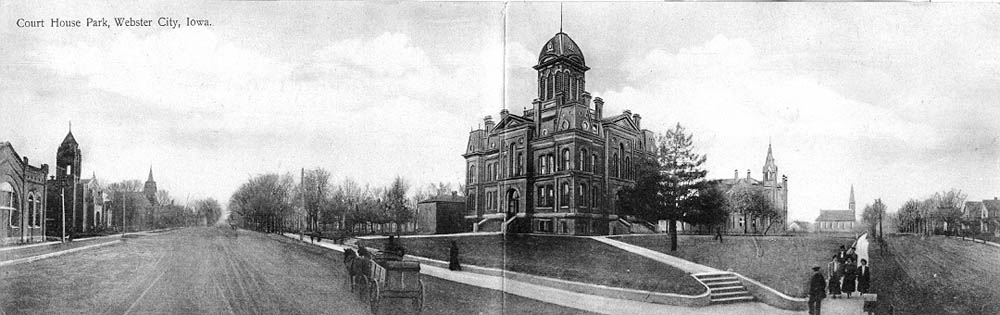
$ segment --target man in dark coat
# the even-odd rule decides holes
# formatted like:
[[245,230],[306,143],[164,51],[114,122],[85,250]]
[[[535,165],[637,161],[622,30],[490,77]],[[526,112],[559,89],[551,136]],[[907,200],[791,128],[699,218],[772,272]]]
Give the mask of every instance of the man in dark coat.
[[846,250],[844,245],[841,245],[837,254],[836,259],[838,263],[843,264],[845,263],[848,256],[848,254]]
[[459,260],[459,249],[457,245],[456,241],[452,241],[449,250],[449,269],[453,271],[461,271],[461,266]]
[[870,285],[870,279],[871,275],[870,272],[870,268],[867,264],[867,262],[864,258],[860,260],[860,265],[858,268],[858,290],[862,295],[869,292]]
[[810,315],[821,315],[821,305],[822,299],[826,297],[826,290],[825,286],[826,282],[823,275],[820,270],[820,267],[816,266],[812,268],[814,272],[809,282],[809,297],[808,302]]

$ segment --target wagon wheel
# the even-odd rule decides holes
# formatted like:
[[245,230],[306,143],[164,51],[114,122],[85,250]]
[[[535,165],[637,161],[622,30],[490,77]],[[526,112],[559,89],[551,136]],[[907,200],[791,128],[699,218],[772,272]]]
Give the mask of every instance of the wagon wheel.
[[378,283],[373,280],[369,282],[370,291],[369,292],[369,301],[371,309],[373,314],[378,314],[378,310],[381,298],[380,293],[380,289]]
[[424,284],[422,280],[419,281],[420,285],[420,290],[419,294],[414,300],[416,311],[418,314],[422,312],[424,305],[424,297],[425,291]]
[[368,287],[367,277],[362,276],[358,276],[357,280],[359,288],[358,293],[360,298],[365,301],[368,301],[369,295],[368,291],[370,290],[369,285]]

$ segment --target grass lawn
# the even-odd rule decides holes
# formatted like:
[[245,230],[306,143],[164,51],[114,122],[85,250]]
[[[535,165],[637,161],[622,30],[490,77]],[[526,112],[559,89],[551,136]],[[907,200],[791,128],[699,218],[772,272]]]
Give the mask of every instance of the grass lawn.
[[663,234],[618,237],[617,240],[644,247],[722,270],[728,269],[763,283],[789,296],[802,297],[807,296],[807,279],[812,274],[811,267],[819,265],[824,268],[841,245],[850,247],[854,240],[847,236],[821,235],[793,236],[761,236],[757,237],[739,236],[726,236],[722,244],[712,240],[712,236],[678,236],[678,250],[670,253],[668,236]]
[[[451,241],[456,240],[460,250],[460,259],[462,263],[573,281],[658,292],[692,295],[704,293],[706,288],[683,271],[641,256],[632,254],[609,245],[585,238],[520,235],[503,235],[478,235],[455,237],[410,238],[400,239],[400,244],[406,248],[408,254],[447,261]],[[383,248],[384,240],[360,240],[361,245]]]
[[873,266],[873,291],[879,295],[880,310],[885,312],[891,304],[897,314],[1000,314],[1000,248],[939,236],[927,237],[900,235],[887,236],[888,251],[884,252],[872,243],[870,255],[885,263]]

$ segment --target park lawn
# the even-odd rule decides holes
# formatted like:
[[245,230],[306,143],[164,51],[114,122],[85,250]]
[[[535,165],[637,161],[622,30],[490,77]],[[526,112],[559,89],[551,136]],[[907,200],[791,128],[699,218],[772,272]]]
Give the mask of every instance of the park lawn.
[[807,297],[807,278],[812,274],[811,267],[822,266],[826,275],[825,267],[842,244],[849,248],[853,243],[852,237],[833,235],[783,236],[726,236],[721,244],[710,236],[678,235],[678,249],[675,253],[669,250],[668,236],[663,234],[637,235],[616,237],[618,240],[672,255],[686,260],[723,270],[730,270],[760,282],[787,295],[795,297]]
[[[704,293],[707,289],[684,271],[588,238],[529,235],[477,235],[468,236],[413,238],[400,238],[400,244],[407,250],[407,254],[447,261],[451,242],[456,241],[460,250],[461,263],[572,281],[615,287],[676,294],[695,295]],[[359,244],[382,249],[386,241],[382,240],[361,240]]]
[[942,236],[924,237],[909,235],[887,235],[888,247],[884,252],[873,243],[870,247],[870,256],[885,263],[873,265],[873,292],[878,294],[880,311],[886,312],[890,306],[899,314],[1000,314],[1000,268],[998,262],[1000,248]]

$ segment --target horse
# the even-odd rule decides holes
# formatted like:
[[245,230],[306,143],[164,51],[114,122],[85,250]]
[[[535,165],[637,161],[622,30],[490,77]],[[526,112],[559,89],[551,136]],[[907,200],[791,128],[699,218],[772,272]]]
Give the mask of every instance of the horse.
[[358,250],[363,253],[360,255],[352,249],[348,248],[344,250],[344,263],[348,273],[348,280],[350,283],[350,288],[353,293],[355,284],[362,282],[368,277],[367,273],[372,262],[370,254],[367,250]]

